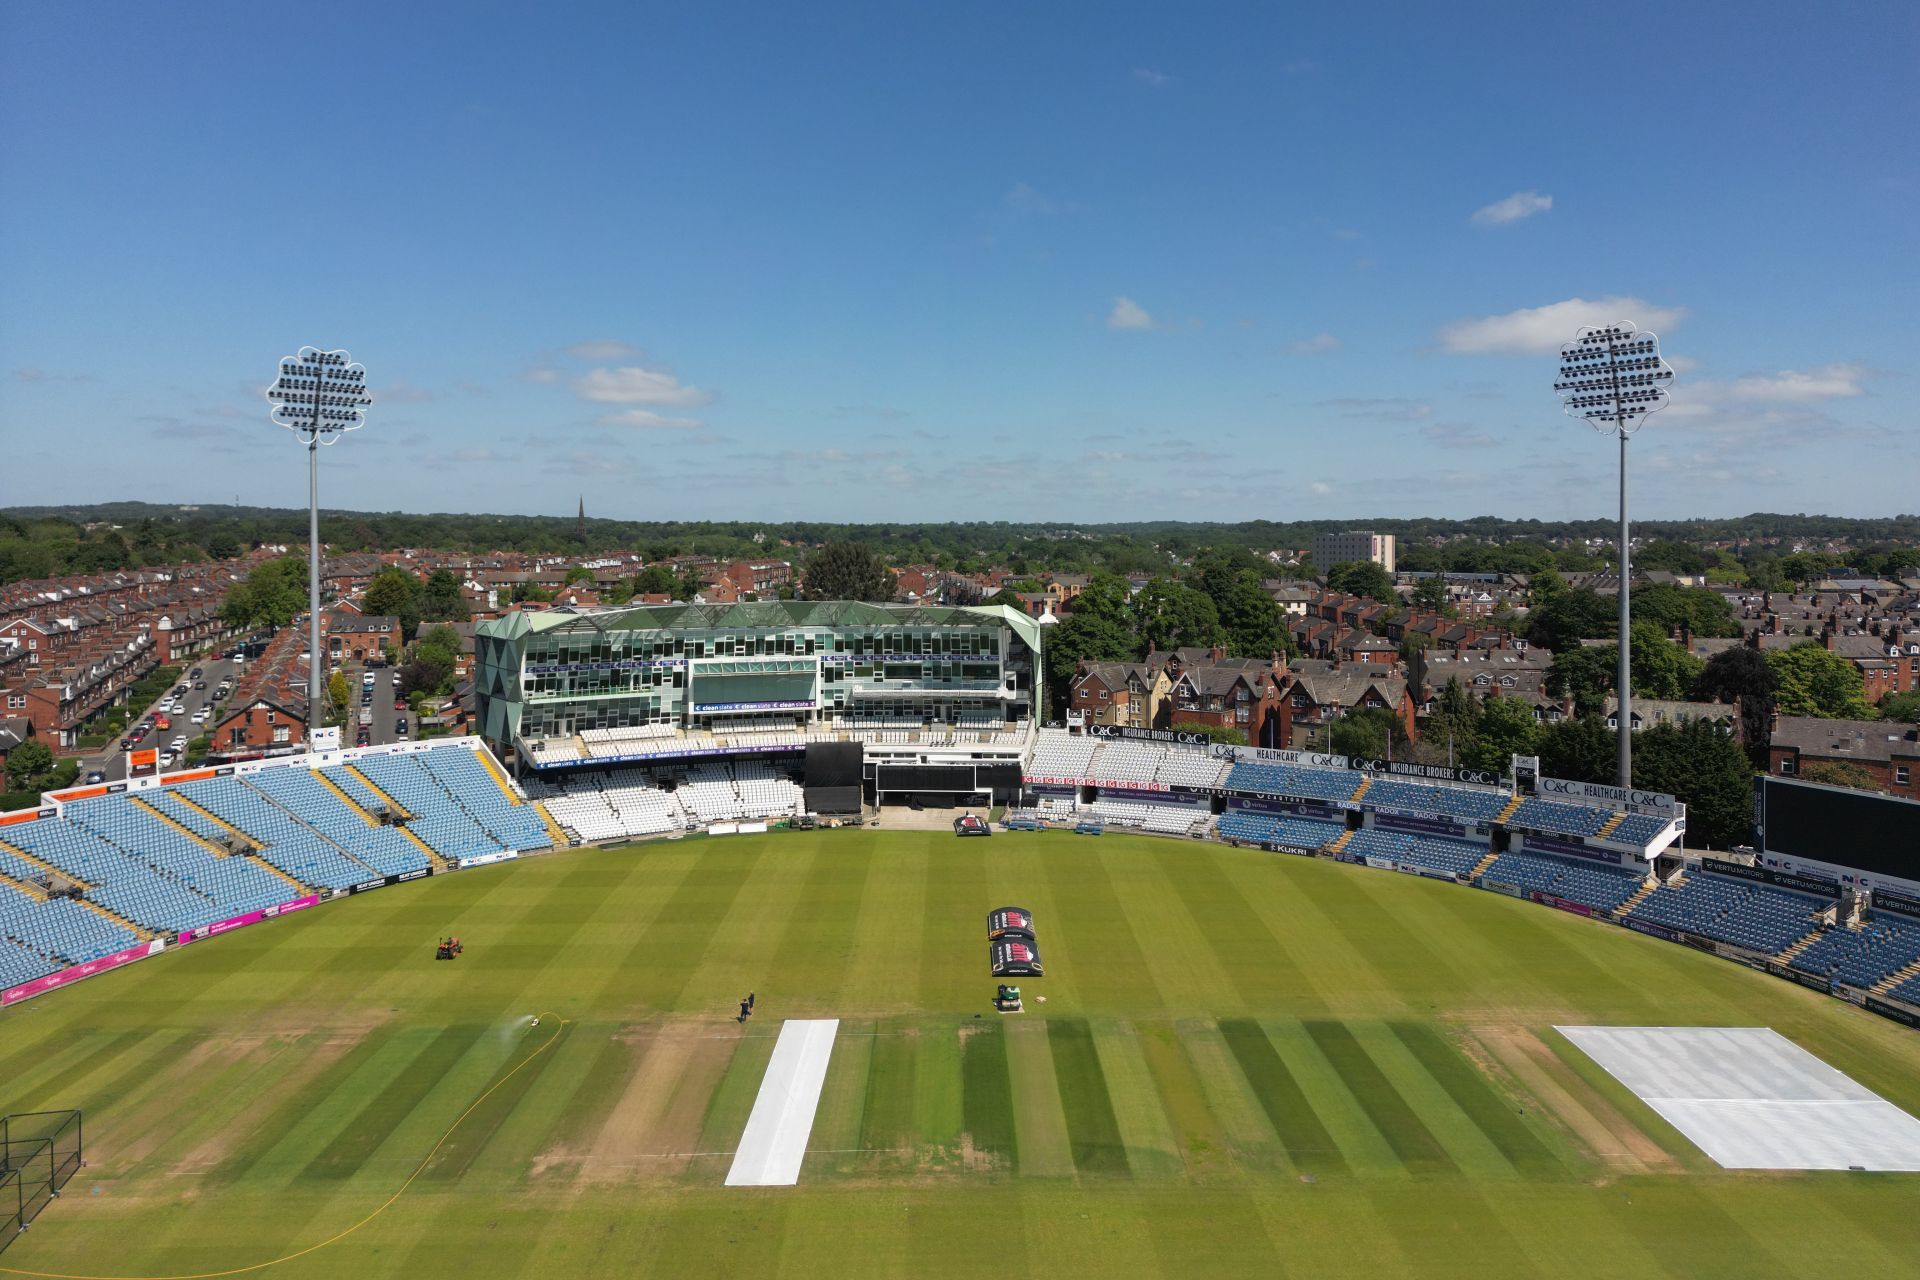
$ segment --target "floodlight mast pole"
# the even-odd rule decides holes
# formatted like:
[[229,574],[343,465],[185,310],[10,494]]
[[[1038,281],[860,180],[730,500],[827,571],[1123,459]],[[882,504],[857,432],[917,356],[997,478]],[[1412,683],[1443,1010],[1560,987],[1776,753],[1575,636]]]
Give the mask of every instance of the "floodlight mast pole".
[[1629,435],[1622,411],[1614,338],[1610,332],[1608,339],[1610,372],[1615,406],[1615,429],[1619,439],[1619,555],[1618,644],[1616,678],[1618,724],[1617,731],[1617,785],[1622,788],[1632,788],[1630,554],[1627,448]]
[[267,390],[273,422],[305,438],[309,456],[309,647],[308,720],[310,730],[324,705],[325,687],[322,671],[320,600],[321,565],[318,511],[317,453],[321,443],[336,443],[344,433],[362,426],[369,401],[365,394],[365,368],[351,362],[346,350],[325,351],[305,346],[294,355],[281,359],[277,379]]
[[[1616,684],[1617,728],[1617,782],[1624,789],[1632,786],[1631,593],[1631,554],[1628,497],[1628,438],[1647,416],[1665,406],[1674,371],[1660,355],[1658,336],[1627,323],[1583,328],[1561,351],[1561,365],[1555,387],[1567,414],[1603,431],[1610,429],[1619,440],[1619,600]],[[1596,365],[1602,357],[1606,360],[1605,377]]]
[[309,635],[310,645],[308,715],[310,727],[322,704],[322,681],[320,673],[320,575],[317,468],[318,430],[309,434],[308,446],[309,462],[309,604],[310,608]]

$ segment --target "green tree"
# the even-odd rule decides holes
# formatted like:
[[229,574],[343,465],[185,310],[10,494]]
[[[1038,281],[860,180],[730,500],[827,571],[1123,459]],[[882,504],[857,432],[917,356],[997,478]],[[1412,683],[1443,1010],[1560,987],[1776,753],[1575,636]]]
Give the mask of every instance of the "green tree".
[[234,559],[241,555],[243,550],[242,545],[236,537],[230,533],[222,532],[213,534],[206,540],[205,549],[209,557],[216,560]]
[[1632,626],[1631,673],[1636,696],[1667,700],[1686,699],[1705,665],[1697,657],[1669,638],[1664,628],[1656,623],[1638,620]]
[[593,578],[592,571],[583,566],[575,565],[568,569],[564,579],[564,585],[571,586],[591,582]]
[[1692,695],[1695,700],[1733,703],[1738,707],[1742,740],[1751,758],[1758,762],[1766,759],[1779,679],[1764,654],[1758,650],[1742,646],[1720,652],[1710,659],[1694,682]]
[[1778,682],[1777,705],[1782,715],[1869,719],[1874,712],[1864,698],[1864,681],[1853,663],[1827,650],[1822,643],[1810,641],[1767,653],[1766,658]]
[[1411,600],[1414,605],[1436,612],[1445,608],[1449,602],[1449,593],[1445,579],[1437,575],[1418,580],[1412,591]]
[[469,617],[469,607],[464,596],[460,578],[449,570],[443,568],[432,570],[420,591],[417,599],[421,620],[435,622],[464,621]]
[[1528,593],[1529,603],[1535,607],[1544,605],[1566,594],[1568,589],[1565,579],[1555,568],[1549,566],[1531,575],[1529,580]]
[[1678,725],[1664,722],[1634,735],[1634,785],[1672,794],[1688,805],[1688,843],[1726,849],[1746,841],[1751,834],[1753,767],[1736,742],[1707,720],[1694,720]]
[[1572,649],[1583,639],[1597,639],[1617,635],[1617,602],[1599,595],[1590,588],[1585,587],[1554,596],[1531,610],[1527,620],[1528,640],[1556,654]]
[[1887,695],[1879,705],[1879,711],[1884,718],[1905,723],[1920,723],[1920,691]]
[[421,619],[421,583],[417,578],[396,566],[387,566],[378,571],[370,581],[362,596],[361,606],[368,616],[392,616],[397,618],[402,642],[412,636]]
[[340,671],[334,671],[330,676],[328,682],[328,698],[335,713],[343,713],[348,705],[350,693],[348,683],[344,673]]
[[1801,764],[1797,775],[1802,781],[1869,791],[1883,791],[1884,787],[1872,774],[1858,764],[1847,761],[1812,761]]
[[1545,725],[1538,740],[1542,774],[1577,781],[1612,783],[1616,779],[1617,737],[1604,720],[1596,716],[1585,716]]
[[11,785],[15,791],[33,791],[51,775],[55,766],[55,757],[50,748],[36,739],[29,738],[8,752],[6,770]]
[[673,598],[680,593],[680,580],[670,565],[657,563],[645,567],[633,580],[633,594],[663,594]]
[[1068,690],[1080,662],[1134,661],[1143,655],[1128,609],[1126,581],[1110,574],[1095,574],[1063,621],[1044,629],[1042,661],[1045,672],[1050,714],[1056,717],[1064,713]]
[[1330,589],[1386,603],[1398,602],[1391,576],[1379,563],[1357,560],[1336,565],[1327,570],[1327,584]]
[[1547,692],[1554,698],[1573,698],[1576,716],[1599,716],[1604,712],[1606,701],[1616,685],[1617,646],[1579,646],[1555,651],[1546,683]]
[[1227,642],[1227,636],[1212,598],[1197,589],[1165,578],[1155,577],[1135,596],[1131,604],[1134,623],[1148,651],[1167,650],[1182,646],[1209,647]]
[[1279,607],[1262,586],[1262,563],[1244,548],[1211,547],[1195,559],[1194,586],[1212,601],[1221,626],[1225,629],[1227,648],[1237,656],[1263,658],[1274,652],[1288,653],[1292,650]]
[[1403,661],[1411,663],[1416,654],[1431,648],[1432,642],[1429,636],[1420,632],[1406,631],[1398,649],[1399,655]]
[[1474,738],[1462,757],[1468,767],[1502,773],[1506,771],[1513,755],[1531,756],[1538,753],[1540,729],[1531,704],[1515,697],[1490,697],[1481,705]]
[[885,602],[894,598],[895,582],[882,557],[863,542],[833,542],[822,547],[806,560],[804,576],[805,593],[809,599]]
[[288,556],[269,560],[255,567],[246,578],[231,587],[222,603],[222,620],[233,626],[248,629],[288,625],[308,604],[307,562],[302,556]]
[[1239,746],[1248,745],[1247,733],[1237,726],[1208,723],[1190,722],[1176,722],[1174,727],[1184,732],[1191,732],[1203,734],[1213,742]]
[[1329,748],[1333,753],[1371,759],[1385,758],[1389,752],[1389,742],[1405,743],[1403,727],[1391,712],[1383,708],[1357,708],[1331,722],[1328,735]]
[[1726,597],[1713,590],[1660,584],[1638,588],[1632,593],[1631,606],[1633,619],[1637,623],[1643,619],[1657,624],[1670,634],[1686,627],[1696,637],[1732,638],[1743,634],[1740,622]]

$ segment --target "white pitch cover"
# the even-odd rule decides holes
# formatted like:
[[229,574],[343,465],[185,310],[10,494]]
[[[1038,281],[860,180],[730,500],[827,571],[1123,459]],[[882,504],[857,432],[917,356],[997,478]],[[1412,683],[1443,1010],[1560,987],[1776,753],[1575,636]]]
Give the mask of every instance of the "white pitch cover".
[[1920,1122],[1770,1028],[1712,1027],[1561,1027],[1557,1029],[1724,1168],[1920,1171]]
[[726,1180],[728,1186],[784,1186],[797,1184],[838,1027],[838,1019],[820,1020],[789,1020],[784,1022]]

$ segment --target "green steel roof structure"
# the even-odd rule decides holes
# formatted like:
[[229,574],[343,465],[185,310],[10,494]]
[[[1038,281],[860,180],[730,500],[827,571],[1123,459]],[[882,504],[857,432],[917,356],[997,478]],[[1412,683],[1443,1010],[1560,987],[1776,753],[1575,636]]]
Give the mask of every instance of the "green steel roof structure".
[[476,635],[511,641],[531,634],[663,630],[706,630],[730,628],[776,628],[788,626],[958,626],[997,623],[1010,627],[1035,653],[1041,650],[1041,627],[1036,619],[1008,605],[957,606],[953,607],[862,603],[850,601],[798,601],[772,600],[729,604],[677,604],[657,606],[564,607],[555,609],[517,612],[476,624]]

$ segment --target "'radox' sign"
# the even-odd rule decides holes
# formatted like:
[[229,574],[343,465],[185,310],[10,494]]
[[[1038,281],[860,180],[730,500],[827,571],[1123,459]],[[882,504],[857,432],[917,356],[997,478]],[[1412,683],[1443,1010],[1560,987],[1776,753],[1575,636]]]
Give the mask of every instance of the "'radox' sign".
[[1597,802],[1604,805],[1672,816],[1676,811],[1676,798],[1669,794],[1628,787],[1539,777],[1534,793],[1544,798],[1564,800],[1576,803]]

